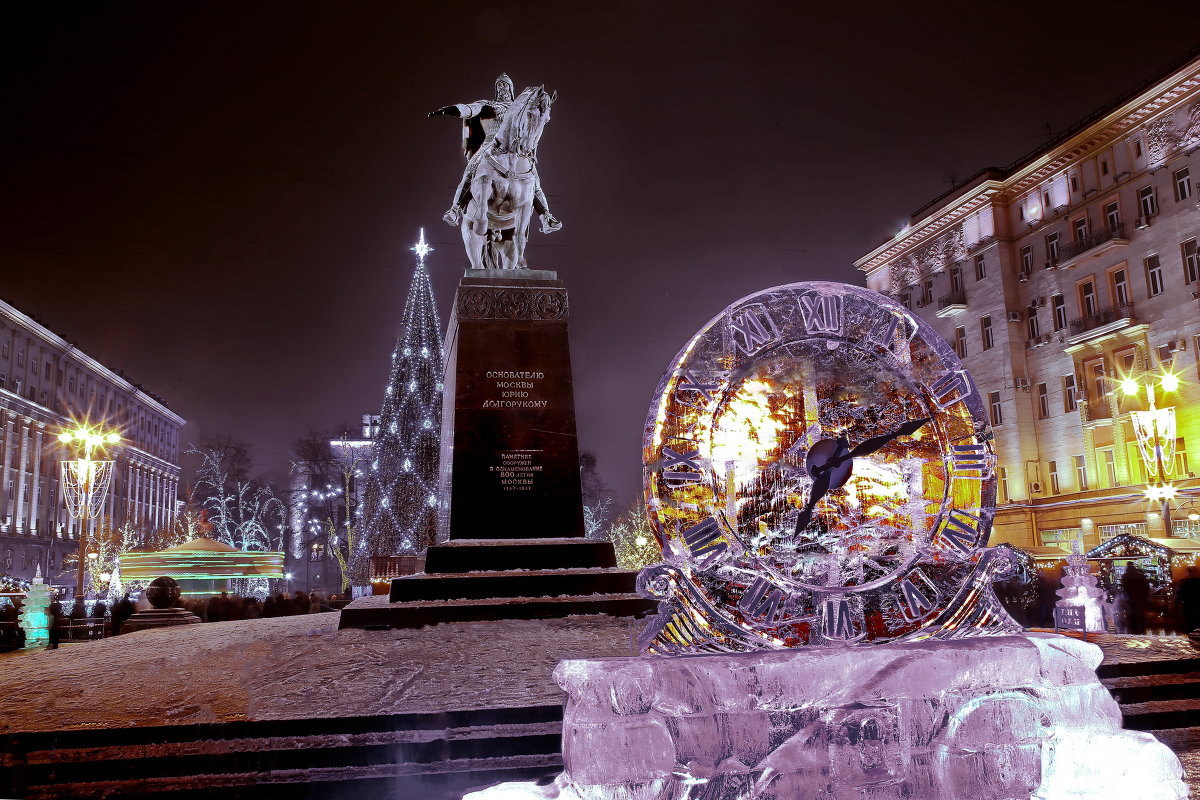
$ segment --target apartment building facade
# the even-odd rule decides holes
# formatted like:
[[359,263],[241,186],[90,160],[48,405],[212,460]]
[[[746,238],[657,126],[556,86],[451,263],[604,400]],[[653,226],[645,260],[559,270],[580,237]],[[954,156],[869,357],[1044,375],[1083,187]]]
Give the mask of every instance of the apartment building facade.
[[[990,410],[998,457],[999,503],[992,541],[1027,547],[1064,546],[1077,537],[1089,548],[1118,534],[1200,537],[1200,291],[1200,57],[1191,57],[1110,103],[1041,149],[1004,168],[988,168],[916,212],[904,229],[854,262],[870,288],[893,296],[930,324],[958,351]],[[1167,532],[1160,503],[1146,500],[1147,484],[1156,480],[1136,434],[1134,413],[1148,407],[1147,383],[1157,408],[1175,409],[1174,453],[1167,451],[1166,482],[1177,493],[1167,512],[1173,531]],[[1180,380],[1177,390],[1165,392],[1160,377],[1169,372]],[[1127,377],[1140,386],[1136,396],[1121,390]]]
[[130,522],[147,532],[174,524],[179,493],[180,430],[187,421],[152,394],[90,356],[10,304],[0,300],[0,574],[28,581],[39,567],[52,583],[71,584],[70,578],[59,579],[63,556],[78,550],[79,523],[69,515],[60,483],[60,462],[73,456],[56,438],[74,420],[96,422],[119,433],[123,441],[109,455],[116,460],[102,514],[118,527]]

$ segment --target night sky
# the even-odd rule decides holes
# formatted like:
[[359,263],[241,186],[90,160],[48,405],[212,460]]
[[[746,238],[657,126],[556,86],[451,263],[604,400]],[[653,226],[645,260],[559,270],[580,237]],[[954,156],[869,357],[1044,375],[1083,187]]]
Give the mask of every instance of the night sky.
[[794,3],[647,3],[470,5],[461,3],[160,3],[10,4],[3,10],[0,103],[0,296],[160,396],[188,420],[184,442],[228,433],[250,442],[257,470],[284,475],[291,441],[379,408],[413,262],[409,249],[422,226],[436,250],[428,259],[443,322],[466,259],[457,232],[439,220],[463,169],[457,120],[424,116],[441,105],[493,97],[493,78],[506,70],[518,88],[540,83],[559,93],[538,154],[543,184],[564,230],[552,236],[531,233],[530,267],[557,270],[571,292],[571,330],[581,448],[596,451],[601,474],[627,502],[639,484],[641,430],[655,384],[685,341],[724,305],[762,288],[809,278],[863,283],[850,262],[895,231],[913,210],[984,166],[1009,163],[1062,129],[1198,43],[1181,21],[1196,19],[1193,3],[1087,5],[1069,4],[831,4],[844,9],[816,15]]

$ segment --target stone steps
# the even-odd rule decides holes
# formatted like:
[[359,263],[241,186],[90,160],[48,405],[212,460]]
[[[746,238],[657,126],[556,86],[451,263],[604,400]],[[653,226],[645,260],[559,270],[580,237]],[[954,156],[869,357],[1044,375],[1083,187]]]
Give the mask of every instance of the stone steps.
[[1192,727],[1200,723],[1200,658],[1169,660],[1150,660],[1101,665],[1097,672],[1103,684],[1121,707],[1125,728],[1135,730],[1179,729]]
[[430,546],[426,554],[425,572],[429,574],[442,573],[469,573],[481,571],[533,570],[616,567],[615,553],[611,542],[586,540],[578,538],[533,538],[529,539],[491,539],[457,540]]
[[425,574],[409,576],[393,580],[389,600],[395,602],[522,597],[527,598],[569,595],[627,594],[636,592],[636,572],[602,568],[561,570],[520,570],[466,573]]
[[645,599],[634,592],[607,594],[569,595],[550,597],[494,597],[475,599],[381,603],[374,598],[359,598],[341,611],[339,628],[416,628],[444,623],[506,620],[511,619],[545,619],[600,614],[616,617],[644,616],[657,609],[657,602]]
[[99,796],[126,798],[181,797],[191,798],[274,797],[353,798],[367,800],[401,797],[458,798],[468,789],[507,780],[535,780],[551,777],[562,769],[560,752],[562,708],[554,705],[444,713],[77,731],[5,736],[0,796],[36,798]]

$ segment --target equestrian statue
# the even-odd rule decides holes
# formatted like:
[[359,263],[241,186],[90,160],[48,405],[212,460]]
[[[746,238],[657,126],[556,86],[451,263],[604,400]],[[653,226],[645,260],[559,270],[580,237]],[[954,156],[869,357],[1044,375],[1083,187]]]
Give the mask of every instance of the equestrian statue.
[[552,233],[562,228],[562,223],[551,214],[538,177],[536,149],[557,93],[547,93],[543,87],[529,87],[514,98],[513,83],[504,73],[496,81],[496,99],[446,106],[432,112],[428,116],[454,116],[463,119],[463,146],[468,162],[449,209],[442,217],[448,224],[459,227],[473,269],[527,269],[524,254],[531,217],[535,211],[539,216],[543,233]]

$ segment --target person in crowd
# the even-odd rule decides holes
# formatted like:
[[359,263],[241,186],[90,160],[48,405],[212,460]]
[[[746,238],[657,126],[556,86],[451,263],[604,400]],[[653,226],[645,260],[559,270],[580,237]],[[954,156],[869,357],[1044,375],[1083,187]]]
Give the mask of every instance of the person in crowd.
[[1121,578],[1121,586],[1126,598],[1129,633],[1141,635],[1146,634],[1146,617],[1150,601],[1151,587],[1145,573],[1134,564],[1130,564],[1125,570]]
[[277,616],[276,602],[274,596],[268,595],[263,605],[262,614],[263,617],[273,617]]
[[308,614],[309,612],[311,603],[307,594],[298,590],[294,594],[294,603],[297,614]]
[[243,619],[259,619],[262,615],[262,608],[260,602],[256,597],[246,597],[243,603]]
[[102,620],[108,615],[108,611],[107,604],[102,600],[98,600],[93,606],[90,616],[92,618],[96,618]]
[[82,596],[76,596],[68,617],[73,621],[80,620],[87,618],[87,612],[84,599]]
[[50,627],[48,632],[49,640],[48,644],[50,649],[57,649],[61,640],[62,630],[65,623],[63,612],[62,604],[56,596],[47,608],[47,612],[49,617]]
[[1179,613],[1181,632],[1187,634],[1200,628],[1200,566],[1194,565],[1188,568],[1187,574],[1178,584],[1175,595],[1175,600]]
[[126,592],[121,600],[116,603],[112,610],[112,629],[113,635],[118,635],[124,622],[134,613],[134,606],[131,600],[130,593]]

